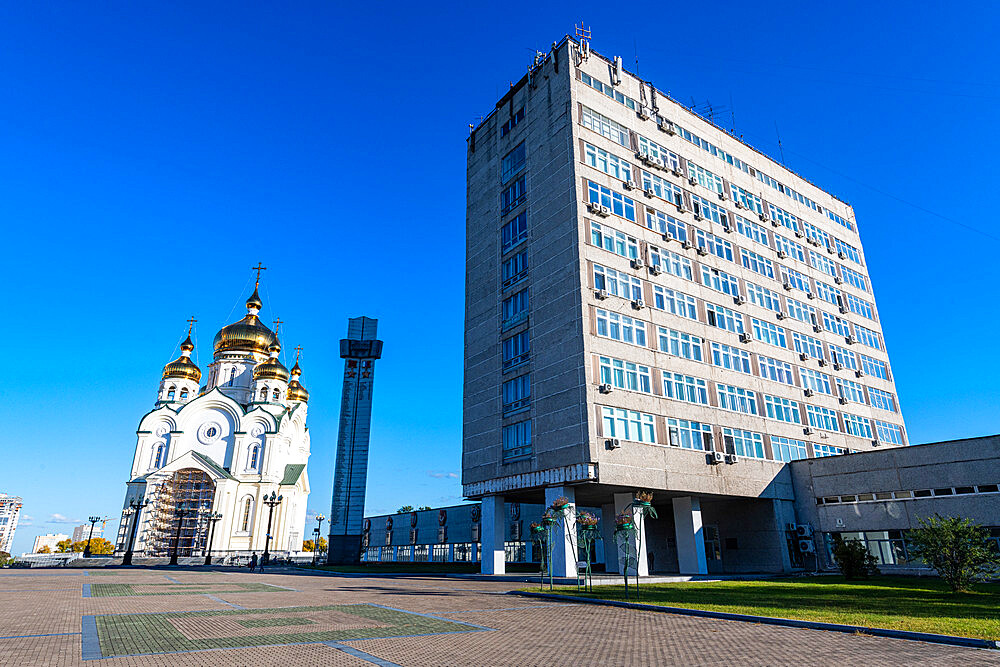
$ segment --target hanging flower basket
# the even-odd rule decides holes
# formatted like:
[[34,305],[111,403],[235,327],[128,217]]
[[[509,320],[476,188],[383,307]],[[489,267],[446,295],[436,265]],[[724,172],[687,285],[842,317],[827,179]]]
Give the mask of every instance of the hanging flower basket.
[[554,510],[559,511],[566,509],[571,504],[569,498],[564,496],[560,496],[554,501],[550,507]]
[[634,495],[635,504],[645,507],[651,506],[653,498],[653,493],[650,491],[637,491]]
[[596,516],[588,512],[583,512],[576,518],[577,525],[583,528],[591,529],[596,528],[599,520]]

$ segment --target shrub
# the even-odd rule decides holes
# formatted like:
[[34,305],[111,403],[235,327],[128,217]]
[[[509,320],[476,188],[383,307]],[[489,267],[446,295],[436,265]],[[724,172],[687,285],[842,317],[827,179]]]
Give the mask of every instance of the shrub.
[[910,531],[907,537],[907,545],[910,553],[935,569],[954,592],[968,591],[973,583],[989,578],[1000,570],[1000,555],[990,542],[988,531],[967,518],[936,516],[918,519],[919,528]]
[[846,579],[866,579],[872,575],[880,573],[877,567],[877,560],[868,550],[864,543],[858,540],[845,540],[839,536],[834,536],[833,558]]

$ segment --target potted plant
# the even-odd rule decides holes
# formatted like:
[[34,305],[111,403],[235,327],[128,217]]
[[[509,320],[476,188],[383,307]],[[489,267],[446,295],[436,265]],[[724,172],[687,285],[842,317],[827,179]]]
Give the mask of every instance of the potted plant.
[[570,503],[569,497],[561,496],[554,500],[550,507],[553,510],[557,511],[561,511],[569,507]]
[[584,512],[578,515],[576,520],[579,527],[584,530],[595,530],[599,520],[593,513]]
[[653,498],[653,492],[646,490],[642,490],[635,492],[634,497],[635,503],[642,506],[647,507],[651,506]]
[[542,524],[546,526],[556,524],[557,518],[551,509],[547,509],[542,516]]
[[633,530],[635,527],[633,513],[627,509],[616,515],[616,531]]

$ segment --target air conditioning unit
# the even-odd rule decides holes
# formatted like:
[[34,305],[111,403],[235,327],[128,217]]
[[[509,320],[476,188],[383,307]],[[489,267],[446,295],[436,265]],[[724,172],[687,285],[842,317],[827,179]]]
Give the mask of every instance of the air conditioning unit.
[[604,383],[599,385],[599,391],[603,394],[610,394],[613,390],[612,384]]
[[781,320],[785,319],[786,315],[782,312],[778,311],[775,316],[776,316],[776,319]]
[[666,167],[665,163],[662,158],[655,156],[651,158],[652,165],[660,169],[665,169]]
[[646,154],[640,151],[638,151],[634,153],[634,155],[635,159],[641,162],[645,162],[647,158],[646,159]]
[[601,217],[606,217],[610,215],[610,209],[607,207],[595,202],[589,202],[587,205],[587,210],[592,213]]
[[649,266],[649,272],[653,275],[659,275],[663,272],[661,267],[658,265],[653,264]]
[[827,365],[827,360],[824,358],[819,358],[818,361],[819,366],[823,367]]
[[645,303],[643,299],[636,299],[632,301],[632,305],[634,309],[640,309],[644,308],[646,304]]
[[725,454],[725,460],[726,464],[735,464],[739,462],[739,457],[735,454]]
[[645,107],[640,105],[637,109],[636,113],[639,119],[643,120],[647,120],[650,118],[649,113]]
[[671,232],[664,232],[661,237],[664,242],[669,242],[675,239]]
[[813,536],[813,530],[811,524],[796,524],[795,529],[796,535],[801,538],[808,538]]
[[690,178],[689,176],[688,183],[693,186],[694,186],[698,185],[698,181],[696,177],[695,176],[691,176]]
[[811,292],[807,292],[807,298],[810,299],[814,299],[816,298],[815,294]]
[[718,192],[717,195],[720,201],[726,201],[727,198],[725,193],[723,192]]
[[603,300],[607,299],[609,295],[606,289],[601,289],[600,290],[596,290],[595,294],[598,299]]
[[620,440],[615,438],[605,440],[606,447],[609,449],[615,449],[620,448],[621,444]]
[[693,247],[689,240],[686,240],[681,243],[683,249],[687,250]]
[[632,190],[634,186],[634,182],[630,180],[624,180],[623,179],[622,184],[623,189],[628,190]]
[[703,256],[707,255],[709,251],[705,248],[700,246],[697,249],[697,254]]
[[819,324],[813,326],[813,331],[816,333],[820,333],[824,330],[823,329]]
[[780,223],[776,220],[771,220],[772,226],[776,228],[780,226]]
[[839,312],[842,314],[845,314],[849,311],[848,310],[845,306],[840,306],[839,308]]
[[741,295],[740,296],[739,294],[734,296],[734,303],[737,305],[742,305],[746,303],[746,302],[745,298]]
[[611,210],[606,206],[601,205],[596,213],[601,217],[607,217],[611,214]]
[[814,238],[811,238],[807,241],[811,244],[817,247],[819,247],[821,244],[819,240]]
[[803,428],[803,431],[805,435],[809,435],[813,434],[813,430],[811,426],[807,426]]
[[873,439],[871,442],[873,447],[877,447],[881,446],[881,442],[877,439]]
[[842,284],[843,284],[843,279],[838,276],[835,276],[834,278],[834,282],[839,285]]
[[763,222],[767,222],[769,218],[768,217],[766,213],[763,213],[759,214],[759,219]]
[[800,360],[804,361],[808,361],[810,357],[808,353],[806,352],[801,352],[799,356],[800,356]]
[[717,451],[713,451],[706,454],[706,459],[709,464],[722,464],[725,460],[725,455],[721,452]]
[[729,220],[724,220],[722,224],[723,230],[727,233],[731,233],[733,230],[733,228],[728,221]]
[[843,369],[843,365],[842,364],[838,362],[834,362],[832,367],[835,371],[839,371]]
[[838,258],[842,259],[846,259],[847,257],[846,253],[842,251],[839,251],[837,254]]
[[853,344],[857,342],[857,339],[852,335],[848,336],[846,336],[845,339],[848,344]]
[[865,376],[865,372],[860,369],[855,370],[856,377],[861,378]]
[[751,335],[748,333],[743,332],[739,336],[739,340],[743,343],[750,343],[751,341]]
[[801,231],[797,230],[795,232],[795,236],[798,238],[803,238],[804,236],[804,235]]
[[807,397],[812,397],[814,394],[814,390],[810,388],[806,388],[804,391],[804,395]]
[[792,285],[790,282],[786,281],[784,282],[783,283],[783,287],[784,289],[789,291],[792,289]]
[[736,199],[735,203],[735,207],[738,209],[744,209],[745,207],[742,201]]
[[833,254],[835,254],[835,251],[833,247],[827,246],[827,252],[832,255]]
[[636,258],[632,260],[632,267],[635,269],[640,270],[646,266],[642,258]]
[[684,213],[688,212],[686,207],[683,203],[679,203],[678,205],[677,203],[677,209],[679,213]]
[[786,252],[782,250],[777,250],[777,255],[780,259],[784,259],[788,256]]
[[839,403],[843,405],[847,405],[848,404],[848,400],[846,397],[842,396],[838,398],[839,402]]
[[683,172],[679,164],[677,165],[672,167],[671,170],[674,176],[681,177],[683,176]]
[[644,191],[645,196],[649,198],[651,198],[654,196],[654,192],[653,188],[649,187],[651,188],[646,188]]
[[659,129],[669,135],[673,135],[677,133],[673,122],[661,117],[658,117],[657,121]]
[[803,539],[798,541],[798,545],[800,553],[806,553],[811,554],[815,552],[815,545],[811,539]]
[[700,221],[704,219],[702,215],[701,214],[700,210],[696,210],[694,214],[694,218],[696,221]]

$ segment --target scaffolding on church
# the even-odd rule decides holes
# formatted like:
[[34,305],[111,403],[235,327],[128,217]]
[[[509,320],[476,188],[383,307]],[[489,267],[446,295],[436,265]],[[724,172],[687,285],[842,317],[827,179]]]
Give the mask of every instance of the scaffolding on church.
[[[167,556],[172,554],[176,543],[178,555],[182,557],[204,555],[210,529],[205,517],[211,510],[215,493],[215,484],[207,474],[197,469],[187,468],[178,471],[152,491],[151,504],[154,510],[150,513],[145,552],[146,556]],[[179,542],[178,537],[178,522],[180,522]],[[181,508],[185,511],[182,517]]]

